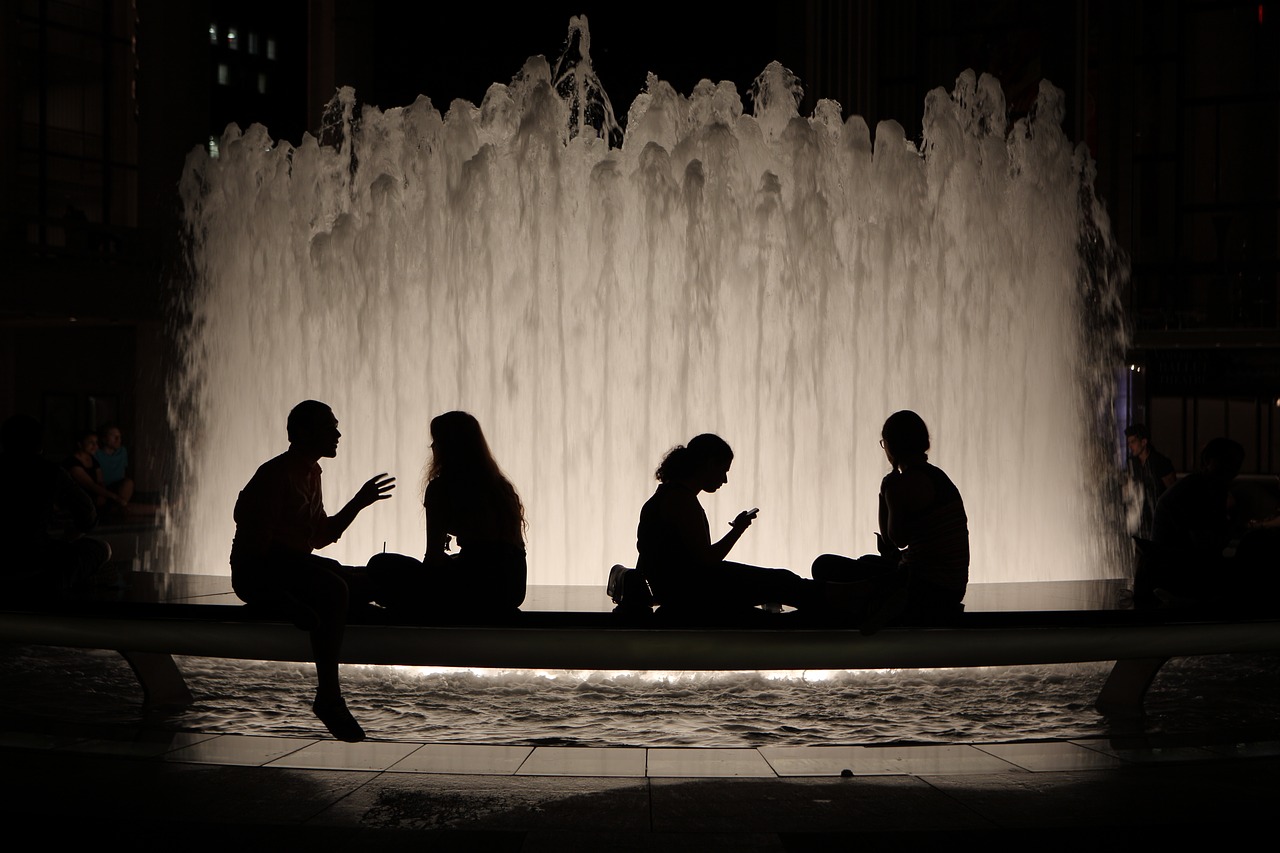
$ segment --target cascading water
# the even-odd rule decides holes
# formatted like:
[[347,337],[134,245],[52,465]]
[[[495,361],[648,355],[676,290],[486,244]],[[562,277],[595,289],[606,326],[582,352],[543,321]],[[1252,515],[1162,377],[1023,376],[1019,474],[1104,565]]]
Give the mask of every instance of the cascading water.
[[475,413],[528,508],[531,583],[602,583],[609,564],[634,560],[635,523],[662,453],[700,431],[719,432],[737,451],[728,486],[704,501],[715,532],[741,508],[760,506],[760,519],[734,551],[734,559],[806,571],[814,555],[873,551],[879,479],[888,469],[877,439],[886,414],[906,407],[920,412],[933,430],[932,458],[959,484],[969,510],[975,582],[1119,574],[1102,508],[1113,488],[1105,461],[1110,375],[1122,345],[1110,229],[1093,197],[1088,152],[1071,146],[1061,130],[1061,92],[1043,83],[1033,115],[1008,129],[999,83],[966,71],[950,95],[939,88],[926,98],[923,146],[916,147],[891,120],[875,129],[824,100],[809,118],[798,116],[799,82],[776,62],[757,79],[750,116],[733,84],[701,82],[687,98],[654,77],[630,107],[621,147],[608,146],[618,125],[591,69],[583,20],[581,59],[556,66],[532,58],[509,86],[493,84],[480,106],[456,100],[443,115],[424,96],[405,109],[357,108],[351,91],[339,93],[324,144],[308,136],[296,147],[275,143],[262,126],[227,129],[215,158],[194,151],[182,182],[194,279],[185,307],[185,366],[176,381],[173,409],[185,467],[174,563],[180,571],[225,572],[236,496],[257,465],[285,448],[284,415],[300,399],[331,403],[345,433],[338,457],[323,464],[331,512],[379,470],[401,477],[396,498],[367,510],[328,555],[356,565],[381,548],[419,555],[425,545],[418,481],[428,450],[430,417],[456,407]]

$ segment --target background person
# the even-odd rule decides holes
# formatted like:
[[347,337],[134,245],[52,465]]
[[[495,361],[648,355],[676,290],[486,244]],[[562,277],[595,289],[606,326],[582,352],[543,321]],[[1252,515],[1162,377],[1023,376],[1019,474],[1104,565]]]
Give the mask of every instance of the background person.
[[75,482],[92,500],[99,510],[112,509],[123,509],[127,504],[127,499],[106,487],[101,467],[96,458],[96,454],[99,448],[98,436],[94,431],[86,430],[77,435],[75,447],[64,463],[64,467]]
[[119,496],[126,506],[132,499],[135,487],[131,474],[128,450],[123,446],[121,429],[115,423],[103,425],[98,431],[99,448],[93,454],[100,468],[104,486]]
[[1141,511],[1139,525],[1135,535],[1148,539],[1152,536],[1156,507],[1163,494],[1177,482],[1177,476],[1172,462],[1151,445],[1147,428],[1142,424],[1133,424],[1125,429],[1126,440],[1129,456],[1128,462],[1131,479],[1137,486],[1141,500]]

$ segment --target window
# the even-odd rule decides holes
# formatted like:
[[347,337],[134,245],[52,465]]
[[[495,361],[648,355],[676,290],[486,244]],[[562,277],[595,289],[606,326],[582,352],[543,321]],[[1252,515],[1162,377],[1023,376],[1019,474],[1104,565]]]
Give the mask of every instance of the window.
[[257,89],[259,94],[267,94],[267,75],[264,73],[259,73],[257,79]]
[[224,86],[229,85],[229,67],[224,63],[219,63],[217,69],[217,83]]
[[211,23],[208,30],[209,34],[209,40],[211,45],[218,45],[218,31],[216,23]]
[[276,42],[274,38],[268,38],[266,41],[266,56],[268,60],[276,60]]
[[238,31],[234,28],[229,28],[227,31],[227,44],[229,49],[238,51],[239,47]]
[[259,37],[256,32],[250,31],[247,37],[247,50],[250,55],[258,55],[260,50],[259,43]]

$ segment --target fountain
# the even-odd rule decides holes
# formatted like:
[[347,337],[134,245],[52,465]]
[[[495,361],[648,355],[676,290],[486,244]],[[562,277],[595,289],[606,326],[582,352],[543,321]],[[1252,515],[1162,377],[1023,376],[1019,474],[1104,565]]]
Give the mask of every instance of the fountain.
[[737,451],[729,485],[705,501],[714,531],[744,507],[760,506],[759,521],[734,551],[734,559],[800,570],[821,552],[866,553],[874,548],[878,482],[887,467],[877,439],[884,416],[903,407],[919,411],[933,430],[933,458],[961,486],[971,519],[974,582],[1120,575],[1106,516],[1114,489],[1108,464],[1111,372],[1122,346],[1113,248],[1105,214],[1093,197],[1091,163],[1062,133],[1062,92],[1043,83],[1033,114],[1008,128],[998,82],[966,71],[950,93],[935,89],[925,101],[923,144],[908,141],[896,121],[881,122],[875,132],[828,100],[799,116],[799,81],[775,62],[755,81],[750,114],[733,84],[704,81],[686,96],[654,77],[630,106],[623,135],[592,69],[584,20],[579,54],[555,65],[533,57],[508,85],[493,84],[479,106],[456,100],[442,113],[424,96],[408,107],[378,110],[341,91],[322,138],[281,145],[262,127],[228,128],[214,155],[193,151],[182,180],[192,274],[181,332],[186,361],[174,382],[172,412],[185,466],[174,563],[183,571],[226,572],[235,496],[260,463],[285,448],[284,414],[309,396],[332,403],[345,436],[337,459],[325,462],[326,495],[333,509],[379,470],[401,477],[396,498],[367,511],[326,555],[357,565],[382,548],[419,555],[424,543],[419,483],[432,415],[458,407],[475,413],[528,508],[531,583],[602,584],[609,564],[634,560],[635,522],[662,453],[700,431],[719,432]]

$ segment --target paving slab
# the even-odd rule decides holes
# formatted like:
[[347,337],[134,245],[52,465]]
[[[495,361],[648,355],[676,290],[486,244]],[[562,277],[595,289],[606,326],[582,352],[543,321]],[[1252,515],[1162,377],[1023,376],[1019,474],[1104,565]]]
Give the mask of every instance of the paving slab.
[[451,776],[432,774],[384,773],[326,808],[312,819],[311,824],[354,826],[385,829],[543,830],[618,833],[646,832],[650,829],[648,784],[646,780],[569,777],[539,777]]
[[735,779],[703,780],[651,779],[653,824],[654,832],[806,832],[825,831],[860,832],[876,830],[987,828],[992,824],[920,779],[906,776],[827,780],[807,778],[783,779]]

